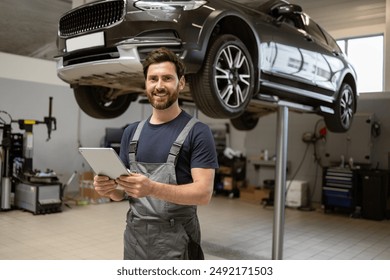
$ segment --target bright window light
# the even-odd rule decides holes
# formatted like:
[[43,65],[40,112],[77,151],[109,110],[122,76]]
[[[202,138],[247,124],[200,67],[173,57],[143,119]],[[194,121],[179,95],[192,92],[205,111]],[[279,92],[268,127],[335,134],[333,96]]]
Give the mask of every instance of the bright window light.
[[384,60],[383,47],[383,34],[378,36],[374,36],[357,38],[347,39],[336,41],[343,50],[355,68],[358,76],[358,88],[359,92],[378,92],[383,91],[383,67]]

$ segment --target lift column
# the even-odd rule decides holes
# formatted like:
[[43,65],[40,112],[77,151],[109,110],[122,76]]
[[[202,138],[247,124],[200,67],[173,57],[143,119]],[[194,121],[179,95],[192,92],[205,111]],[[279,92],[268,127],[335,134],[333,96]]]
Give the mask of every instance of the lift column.
[[285,105],[279,105],[277,113],[277,140],[276,163],[274,207],[273,241],[272,256],[273,261],[282,259],[283,251],[284,226],[285,208],[286,173],[287,161],[287,152],[288,130],[288,107]]

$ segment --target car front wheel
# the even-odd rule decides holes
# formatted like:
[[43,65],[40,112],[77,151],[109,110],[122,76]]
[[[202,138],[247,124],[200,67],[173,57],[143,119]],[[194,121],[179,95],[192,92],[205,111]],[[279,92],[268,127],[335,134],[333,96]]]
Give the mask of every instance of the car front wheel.
[[220,36],[213,41],[210,46],[206,56],[205,62],[200,72],[192,76],[190,82],[190,87],[193,99],[200,110],[207,116],[217,118],[235,118],[242,114],[250,101],[253,95],[255,79],[253,62],[249,52],[240,39],[235,36],[226,34]]
[[80,108],[88,115],[94,118],[101,119],[108,119],[115,118],[123,114],[127,110],[133,100],[134,101],[137,97],[130,94],[122,95],[117,97],[113,99],[109,97],[110,89],[105,87],[91,86],[79,86],[74,88],[74,92],[75,98]]
[[325,116],[325,122],[328,129],[332,132],[340,132],[340,133],[348,131],[352,124],[353,119],[355,111],[355,95],[351,86],[347,83],[343,83],[340,89],[334,108],[334,114],[332,115]]

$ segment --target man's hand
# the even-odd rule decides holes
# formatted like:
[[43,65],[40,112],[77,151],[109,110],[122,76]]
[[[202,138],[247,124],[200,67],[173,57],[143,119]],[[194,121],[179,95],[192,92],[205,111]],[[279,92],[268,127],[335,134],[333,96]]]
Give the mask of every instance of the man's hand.
[[94,178],[94,182],[93,184],[96,191],[100,196],[107,197],[115,201],[119,201],[123,199],[124,197],[124,192],[120,190],[117,189],[117,185],[116,181],[106,176],[102,176],[96,175]]
[[213,188],[215,169],[191,168],[191,174],[194,182],[180,185],[163,183],[155,181],[142,174],[136,173],[132,173],[126,176],[121,176],[115,180],[119,187],[123,189],[128,195],[134,198],[140,198],[150,196],[173,203],[184,205],[207,205],[211,199]]
[[131,175],[127,176],[121,176],[116,180],[115,180],[118,185],[123,188],[126,193],[130,196],[136,198],[141,198],[152,194],[152,182],[149,178],[144,175],[136,173],[132,173]]

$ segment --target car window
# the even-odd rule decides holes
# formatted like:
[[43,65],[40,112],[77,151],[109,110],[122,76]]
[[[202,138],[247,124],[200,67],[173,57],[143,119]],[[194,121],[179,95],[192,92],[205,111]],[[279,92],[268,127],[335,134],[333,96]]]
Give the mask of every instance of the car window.
[[295,14],[289,14],[287,15],[283,15],[279,16],[278,21],[283,22],[294,27],[298,29],[302,28],[302,23],[300,19],[299,15]]
[[332,50],[338,52],[336,53],[341,53],[343,52],[338,44],[334,38],[329,35],[326,31],[322,29],[323,33],[325,36],[327,40],[328,44],[331,48]]
[[316,22],[315,22],[307,15],[303,13],[301,14],[303,25],[304,23],[304,28],[308,34],[309,34],[314,38],[326,45],[328,43],[322,31]]

